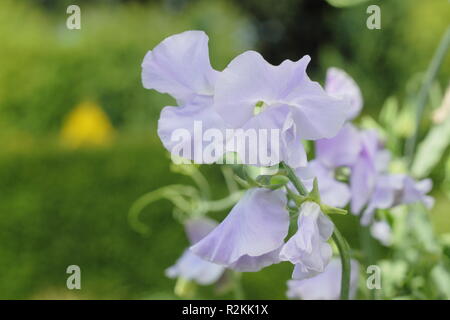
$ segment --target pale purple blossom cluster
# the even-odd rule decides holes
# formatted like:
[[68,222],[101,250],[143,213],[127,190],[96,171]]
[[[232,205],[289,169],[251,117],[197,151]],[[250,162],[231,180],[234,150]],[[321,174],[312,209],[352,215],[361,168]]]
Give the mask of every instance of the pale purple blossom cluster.
[[[327,204],[339,207],[344,207],[350,203],[350,212],[361,216],[361,225],[373,224],[375,211],[379,209],[389,209],[398,205],[421,202],[430,209],[433,205],[433,198],[426,194],[432,189],[432,183],[430,179],[416,181],[411,177],[405,174],[393,174],[388,172],[392,154],[383,146],[383,142],[376,130],[370,129],[362,130],[347,121],[335,137],[328,139],[321,139],[315,142],[315,159],[309,162],[305,168],[298,168],[297,173],[303,179],[306,185],[312,187],[312,179],[317,176],[321,197]],[[328,70],[325,88],[330,94],[346,99],[352,107],[348,119],[349,120],[358,115],[362,107],[362,100],[360,90],[351,77],[341,70],[332,68]],[[348,181],[344,183],[336,178],[337,171],[343,168],[347,169]]]
[[[233,59],[223,71],[216,71],[210,65],[207,35],[201,31],[188,31],[167,38],[146,55],[143,62],[142,82],[145,88],[169,94],[177,101],[178,107],[168,106],[163,109],[158,124],[158,134],[165,147],[172,153],[176,153],[197,163],[201,163],[205,160],[200,156],[206,149],[211,156],[209,162],[215,162],[228,152],[237,152],[244,164],[249,156],[244,150],[226,140],[227,135],[222,133],[225,129],[244,130],[276,130],[281,133],[275,149],[270,140],[260,142],[271,154],[275,154],[274,161],[267,163],[250,163],[258,165],[274,165],[283,160],[292,167],[304,166],[307,162],[306,154],[301,141],[333,137],[341,127],[346,117],[345,105],[342,100],[327,94],[319,84],[310,80],[305,71],[310,60],[308,55],[297,61],[286,60],[278,66],[271,65],[256,51],[247,51]],[[210,136],[205,140],[194,133],[195,122],[201,122],[203,130],[212,129]],[[181,139],[177,134],[182,129],[189,134],[190,139]]]
[[[203,127],[221,131],[228,128],[248,130],[277,129],[281,132],[279,144],[278,159],[293,168],[307,188],[312,189],[313,179],[317,177],[321,200],[326,205],[343,208],[349,204],[352,212],[361,216],[361,224],[371,224],[376,209],[386,209],[397,205],[419,201],[431,206],[432,200],[426,193],[432,188],[429,180],[417,182],[407,175],[392,174],[388,172],[390,157],[377,133],[371,130],[360,130],[350,123],[361,111],[363,102],[360,90],[354,81],[343,71],[333,68],[328,70],[324,88],[309,79],[306,71],[310,58],[306,56],[297,61],[286,60],[276,66],[270,64],[256,51],[247,51],[233,59],[223,71],[214,70],[210,65],[208,49],[208,37],[202,31],[188,31],[167,38],[144,56],[142,78],[145,88],[158,90],[175,98],[178,106],[168,106],[163,109],[158,124],[158,134],[165,148],[172,153],[181,143],[172,137],[175,130],[182,128],[189,132],[194,131],[194,121],[201,121]],[[209,220],[191,221],[186,226],[189,235],[193,227],[199,235],[190,237],[191,246],[167,273],[171,278],[180,276],[204,284],[217,280],[226,268],[242,271],[256,271],[282,261],[288,261],[294,265],[293,279],[290,285],[289,296],[308,298],[307,288],[329,281],[337,284],[316,295],[325,298],[337,298],[338,272],[340,264],[332,260],[332,248],[328,242],[334,231],[334,225],[318,201],[308,200],[298,206],[296,216],[297,231],[289,237],[289,229],[292,218],[289,213],[287,195],[284,188],[274,190],[253,186],[248,190],[223,221],[217,226]],[[209,148],[217,161],[226,153],[239,151],[229,147],[226,140],[207,144],[194,138],[182,142],[187,149]],[[315,159],[308,161],[302,140],[315,140]],[[194,152],[182,155],[197,163],[201,162]],[[346,172],[348,181],[336,178],[339,170]],[[357,271],[352,270],[352,282],[357,276]],[[241,155],[244,164],[247,156]]]

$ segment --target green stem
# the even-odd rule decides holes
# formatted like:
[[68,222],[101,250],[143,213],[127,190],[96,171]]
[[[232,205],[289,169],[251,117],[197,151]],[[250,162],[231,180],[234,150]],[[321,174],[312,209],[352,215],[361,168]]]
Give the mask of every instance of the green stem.
[[416,145],[420,123],[422,118],[429,91],[440,67],[443,61],[450,46],[450,27],[448,27],[429,65],[424,79],[416,100],[416,105],[415,103],[416,111],[415,126],[414,131],[412,136],[407,140],[405,148],[405,152],[408,161],[408,165],[411,166]]
[[286,172],[287,176],[301,196],[306,196],[308,192],[307,190],[302,183],[298,178],[292,168],[283,162],[281,162],[281,165]]
[[341,261],[342,267],[341,279],[341,283],[340,300],[349,300],[350,276],[351,271],[350,254],[350,248],[347,242],[335,225],[333,236],[333,239],[336,244],[340,254]]
[[234,285],[234,296],[235,300],[244,300],[245,298],[245,296],[242,284],[241,278],[242,274],[239,272],[233,271]]

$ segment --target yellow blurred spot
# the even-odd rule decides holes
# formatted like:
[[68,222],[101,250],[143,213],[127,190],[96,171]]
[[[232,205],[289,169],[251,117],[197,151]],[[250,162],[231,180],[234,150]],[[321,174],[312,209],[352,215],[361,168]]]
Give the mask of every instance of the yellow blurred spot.
[[114,135],[114,129],[111,124],[108,117],[98,104],[88,101],[81,103],[72,110],[64,121],[61,133],[61,139],[64,144],[70,147],[76,148],[84,146],[102,146],[110,144]]

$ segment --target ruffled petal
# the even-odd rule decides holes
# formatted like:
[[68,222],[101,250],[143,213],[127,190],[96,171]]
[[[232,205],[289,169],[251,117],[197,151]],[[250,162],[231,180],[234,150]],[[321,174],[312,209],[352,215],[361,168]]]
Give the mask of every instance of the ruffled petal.
[[327,94],[319,84],[310,80],[306,73],[306,68],[310,60],[308,55],[295,62],[287,60],[277,66],[270,65],[259,53],[252,51],[247,51],[234,59],[218,77],[215,88],[214,105],[217,111],[227,123],[234,127],[242,127],[255,116],[255,108],[258,103],[262,103],[262,113],[279,105],[288,105],[295,123],[298,136],[304,139],[313,140],[323,138],[330,138],[337,134],[345,121],[346,113],[345,102]]
[[348,101],[347,119],[350,120],[354,118],[359,114],[361,110],[363,105],[363,101],[361,92],[359,87],[353,79],[345,72],[337,68],[329,68],[327,71],[325,86],[325,91],[329,94],[336,97],[341,98]]
[[[246,256],[253,257],[259,257],[277,250],[283,244],[284,239],[287,235],[289,226],[289,215],[285,208],[286,204],[286,198],[284,193],[280,190],[273,191],[261,188],[255,188],[247,191],[243,197],[235,206],[223,222],[203,239],[190,248],[194,253],[206,260],[229,267],[237,266],[239,260]],[[258,268],[253,264],[250,269],[254,270]],[[259,268],[265,266],[265,262],[257,267]]]
[[306,140],[315,140],[334,137],[342,127],[345,121],[345,113],[346,103],[330,96],[325,93],[318,83],[312,81],[309,86],[311,92],[307,95],[297,98],[292,102],[293,106],[291,109],[294,121],[295,121],[299,129],[299,133],[302,138]]
[[323,271],[331,258],[332,252],[331,247],[327,242],[333,232],[334,226],[330,219],[321,212],[319,205],[314,202],[309,201],[302,204],[298,221],[298,230],[286,243],[283,247],[280,253],[280,259],[284,261],[289,261],[296,265],[293,276],[296,279],[303,279],[314,275]]
[[247,51],[233,59],[218,77],[215,90],[214,104],[219,114],[229,123],[235,127],[241,127],[249,120],[253,117],[256,103],[262,101],[267,105],[274,103],[279,103],[295,88],[296,84],[301,83],[306,75],[306,67],[310,60],[307,55],[298,61],[294,62],[287,60],[278,66],[271,65],[258,53],[254,51]]
[[142,81],[145,88],[150,89],[154,89],[162,93],[167,93],[171,95],[181,104],[187,103],[197,96],[211,96],[213,93],[215,80],[218,72],[213,69],[210,64],[208,48],[208,36],[202,31],[188,31],[168,37],[164,40],[151,51],[146,54],[142,64]]

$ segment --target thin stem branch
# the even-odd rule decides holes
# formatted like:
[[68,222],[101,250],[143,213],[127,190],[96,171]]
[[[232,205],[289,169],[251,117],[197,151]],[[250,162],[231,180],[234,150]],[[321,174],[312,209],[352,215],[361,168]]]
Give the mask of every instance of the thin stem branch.
[[308,192],[306,188],[305,188],[303,184],[298,178],[292,168],[283,162],[281,162],[281,166],[286,170],[287,176],[301,196],[306,196]]
[[340,254],[341,263],[342,265],[341,281],[340,300],[349,300],[350,278],[351,271],[350,254],[350,248],[347,242],[335,225],[333,236],[332,235],[333,239],[336,244]]

